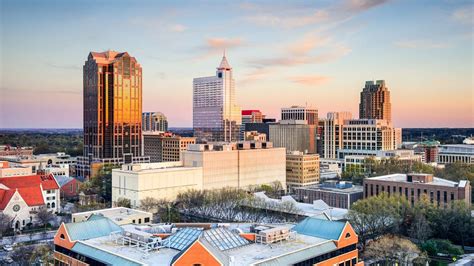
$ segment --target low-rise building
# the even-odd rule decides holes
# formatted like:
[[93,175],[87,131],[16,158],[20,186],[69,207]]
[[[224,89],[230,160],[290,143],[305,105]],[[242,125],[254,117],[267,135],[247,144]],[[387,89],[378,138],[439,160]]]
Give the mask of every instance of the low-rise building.
[[291,190],[295,187],[306,186],[313,185],[318,183],[320,179],[320,175],[319,154],[305,154],[301,152],[293,152],[286,155],[286,181],[287,187]]
[[58,212],[60,205],[60,199],[59,186],[58,184],[52,175],[31,175],[27,176],[20,176],[4,178],[0,178],[0,210],[2,213],[12,217],[11,226],[16,229],[21,229],[29,224],[35,225],[39,222],[37,215],[41,209],[45,209],[50,212],[54,213]]
[[31,147],[13,147],[9,145],[0,145],[0,157],[5,156],[32,156],[33,154],[33,148]]
[[60,193],[61,199],[69,199],[78,198],[79,194],[79,187],[81,183],[78,179],[69,176],[61,175],[55,175],[54,177],[56,180],[60,188]]
[[119,198],[130,199],[132,207],[140,206],[140,201],[148,197],[160,199],[174,200],[179,193],[192,189],[218,189],[228,187],[247,189],[257,186],[278,182],[286,189],[285,161],[285,148],[273,148],[270,142],[238,142],[240,143],[191,144],[183,154],[183,162],[171,162],[123,165],[121,169],[113,169],[112,174],[112,201],[116,203]]
[[441,145],[438,147],[437,162],[439,164],[448,164],[456,162],[460,162],[466,164],[474,164],[474,145],[462,144],[453,144],[449,145]]
[[352,206],[352,204],[358,200],[363,198],[363,187],[361,186],[353,185],[352,183],[343,181],[339,182],[335,181],[325,181],[324,183],[317,185],[307,187],[303,187],[295,188],[296,196],[296,200],[306,203],[312,203],[317,200],[321,200],[328,204],[329,206],[337,208],[348,209]]
[[143,210],[132,209],[124,207],[116,207],[112,208],[82,212],[72,214],[72,222],[77,223],[86,221],[94,215],[97,215],[108,218],[118,225],[133,224],[149,224],[152,222],[153,214],[149,212],[141,211]]
[[10,166],[9,162],[5,161],[0,161],[0,178],[18,176],[22,176],[33,175],[33,173],[31,167],[19,166]]
[[174,266],[189,265],[226,265],[345,265],[362,266],[364,261],[359,260],[357,247],[358,237],[351,225],[347,222],[329,220],[322,218],[309,217],[297,224],[210,224],[188,224],[118,225],[108,218],[94,215],[92,219],[77,223],[62,224],[54,237],[55,250],[54,254],[55,264],[76,265],[170,265]]
[[288,195],[284,196],[280,199],[269,198],[263,191],[254,193],[255,199],[249,207],[263,209],[267,211],[273,211],[279,213],[283,213],[309,217],[318,217],[325,216],[331,220],[347,220],[348,209],[339,208],[335,207],[331,207],[322,200],[316,200],[311,203],[304,203],[296,201],[293,197]]
[[179,193],[192,189],[199,190],[203,189],[203,172],[201,167],[184,167],[182,162],[164,162],[160,163],[139,164],[129,165],[123,165],[121,169],[112,169],[112,202],[116,203],[118,199],[123,198],[129,199],[132,207],[136,207],[140,206],[140,201],[148,197],[159,199],[174,200]]
[[436,177],[430,174],[413,174],[394,174],[368,178],[364,179],[364,197],[366,198],[378,195],[381,193],[386,193],[389,195],[394,195],[396,194],[404,197],[413,204],[417,201],[424,195],[430,199],[430,201],[438,206],[447,207],[453,200],[463,200],[469,207],[471,204],[471,186],[469,180],[463,180],[456,182]]
[[413,150],[403,150],[399,150],[379,151],[374,152],[375,155],[346,155],[344,158],[344,170],[353,169],[357,169],[361,172],[366,172],[370,171],[370,165],[367,159],[369,158],[373,161],[380,161],[393,158],[396,159],[405,165],[411,165],[416,162],[422,162],[422,156],[415,154]]
[[244,141],[256,141],[265,142],[267,141],[267,137],[265,133],[260,133],[257,131],[245,131],[244,134]]

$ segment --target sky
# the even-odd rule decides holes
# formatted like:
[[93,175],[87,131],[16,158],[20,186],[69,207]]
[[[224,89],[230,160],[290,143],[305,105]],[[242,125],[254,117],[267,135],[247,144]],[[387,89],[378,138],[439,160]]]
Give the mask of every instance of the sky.
[[259,109],[269,117],[279,117],[280,108],[295,105],[306,105],[318,108],[320,117],[331,111],[351,111],[354,117],[358,116],[359,93],[367,80],[384,79],[391,92],[393,124],[398,127],[474,127],[474,17],[474,5],[472,1],[454,0],[393,0],[243,1],[85,1],[50,1],[1,0],[0,8],[0,128],[82,128],[82,68],[90,51],[126,51],[137,59],[143,68],[143,111],[159,111],[167,115],[170,127],[192,127],[192,78],[214,75],[224,50],[233,69],[236,86],[237,102],[243,109]]

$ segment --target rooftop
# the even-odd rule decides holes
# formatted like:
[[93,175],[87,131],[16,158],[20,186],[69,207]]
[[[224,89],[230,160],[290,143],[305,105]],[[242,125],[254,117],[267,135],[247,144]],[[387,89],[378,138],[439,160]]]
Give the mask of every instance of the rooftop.
[[[77,240],[71,250],[99,261],[123,265],[168,265],[198,241],[225,265],[229,265],[229,261],[233,261],[232,265],[248,265],[256,263],[262,263],[274,265],[286,265],[332,251],[337,249],[334,240],[338,240],[346,224],[342,222],[336,222],[309,217],[298,224],[239,224],[235,223],[227,224],[210,224],[200,228],[183,226],[177,229],[173,224],[139,225],[129,225],[117,226],[109,219],[102,217],[98,217],[85,222],[65,225],[68,234],[72,239]],[[248,240],[242,235],[253,234],[257,236],[269,234],[273,237],[279,234],[283,237],[277,241],[268,243]],[[168,237],[163,240],[156,237],[152,231],[153,226],[169,233]],[[136,243],[132,245],[126,244],[131,241]],[[143,247],[148,243],[149,248]],[[139,248],[137,243],[141,243]]]
[[[337,193],[362,193],[363,191],[363,187],[358,185],[352,185],[351,183],[341,182],[338,183],[334,182],[328,181],[321,184],[311,185],[312,186],[300,187],[296,189],[313,190],[322,190],[329,191]],[[348,185],[346,184],[350,184],[350,186]]]
[[113,221],[119,221],[124,219],[130,217],[137,215],[147,215],[152,216],[152,214],[147,212],[136,209],[132,209],[124,207],[113,207],[115,208],[111,208],[91,211],[75,213],[72,214],[74,218],[74,216],[85,216],[90,217],[93,215],[100,215],[104,217],[106,217],[112,220]]
[[[393,182],[394,182],[415,183],[407,181],[407,174],[389,174],[391,175],[386,175],[374,177],[367,178],[367,179],[372,180],[377,180]],[[436,177],[433,177],[433,181],[424,183],[422,184],[429,185],[442,186],[453,187],[457,187],[460,183],[440,178]],[[423,174],[414,174],[417,175],[425,175]],[[462,182],[464,181],[459,181]]]
[[348,209],[337,208],[331,207],[322,200],[317,200],[313,202],[313,204],[297,202],[293,197],[289,196],[283,196],[280,200],[278,199],[269,198],[264,192],[257,192],[253,194],[257,198],[266,202],[265,208],[270,209],[279,210],[278,206],[290,203],[294,205],[297,209],[292,212],[297,212],[302,215],[310,217],[323,215],[329,217],[333,220],[340,220],[344,219],[348,212]]

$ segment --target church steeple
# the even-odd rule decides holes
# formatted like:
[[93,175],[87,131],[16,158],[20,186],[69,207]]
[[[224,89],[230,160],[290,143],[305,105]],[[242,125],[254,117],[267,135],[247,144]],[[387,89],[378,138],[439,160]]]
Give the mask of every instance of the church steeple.
[[226,57],[225,50],[224,51],[223,56],[220,64],[218,68],[216,69],[219,70],[231,70],[232,68],[228,62]]

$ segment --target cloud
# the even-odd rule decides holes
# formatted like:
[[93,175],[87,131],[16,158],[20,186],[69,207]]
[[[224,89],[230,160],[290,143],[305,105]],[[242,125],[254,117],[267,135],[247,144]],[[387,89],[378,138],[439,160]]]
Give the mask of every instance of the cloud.
[[169,26],[169,30],[172,32],[183,32],[187,30],[187,27],[181,24],[174,24]]
[[305,37],[298,41],[293,43],[288,46],[288,50],[292,53],[296,55],[299,55],[306,54],[312,50],[318,47],[324,46],[325,45],[329,42],[330,38],[326,37],[321,37],[314,34],[307,34]]
[[332,6],[323,7],[319,7],[303,5],[297,6],[281,5],[267,6],[263,7],[255,4],[243,4],[239,7],[245,11],[254,13],[245,17],[245,20],[258,26],[264,26],[277,27],[285,29],[289,29],[314,25],[320,25],[324,23],[333,22],[344,21],[360,13],[384,4],[388,2],[388,0],[347,0]]
[[285,67],[308,64],[317,64],[330,62],[338,59],[346,55],[351,52],[351,49],[342,44],[334,43],[328,39],[321,46],[318,53],[312,52],[317,45],[309,45],[303,42],[304,45],[298,48],[297,43],[290,45],[284,52],[284,53],[272,58],[263,58],[250,60],[248,63],[253,66],[259,68],[266,67],[287,66]]
[[214,50],[217,49],[221,49],[232,48],[237,47],[243,44],[243,42],[241,38],[210,38],[206,40],[206,44],[205,48]]
[[292,82],[308,86],[316,86],[324,84],[328,82],[331,78],[326,76],[314,75],[310,75],[308,76],[304,76],[290,77],[290,79]]
[[267,77],[268,77],[275,72],[275,71],[269,68],[259,68],[255,70],[244,76],[244,78],[239,80],[239,84],[245,84],[261,80]]
[[395,42],[395,46],[402,48],[417,49],[430,49],[443,48],[447,47],[447,43],[442,43],[434,42],[427,40],[404,40],[406,41],[401,41]]
[[455,10],[452,14],[451,17],[456,21],[465,24],[474,24],[473,11],[473,10],[472,6],[468,6],[466,7],[460,8]]
[[202,46],[198,47],[199,52],[200,51],[204,51],[204,53],[199,55],[194,59],[197,60],[202,60],[214,55],[218,54],[222,54],[224,50],[228,50],[234,48],[244,45],[244,42],[242,38],[231,38],[217,37],[213,37],[205,40],[205,42]]

